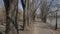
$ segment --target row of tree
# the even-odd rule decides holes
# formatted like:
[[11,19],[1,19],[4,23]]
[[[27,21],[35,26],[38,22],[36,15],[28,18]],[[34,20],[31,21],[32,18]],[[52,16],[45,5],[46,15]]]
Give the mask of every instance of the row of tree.
[[[36,0],[32,0],[31,3],[30,0],[27,1],[27,0],[24,1],[22,4],[24,8],[24,12],[23,15],[24,15],[24,19],[23,20],[24,20],[24,24],[28,25],[30,20],[32,24],[32,21],[34,21],[35,20],[35,17],[36,16],[35,14],[37,10],[40,7],[40,10],[41,10],[41,15],[40,15],[42,21],[46,23],[46,20],[47,20],[47,15],[49,15],[50,13],[53,13],[53,11],[50,11],[51,8],[51,6],[54,6],[52,5],[55,0],[51,0],[48,5],[48,3],[47,0],[38,0],[37,2]],[[54,11],[55,13],[57,10]],[[57,28],[57,25],[56,28]],[[24,13],[26,13],[24,14]],[[25,22],[25,21],[27,21]],[[22,0],[23,1],[23,0]],[[39,2],[40,1],[40,2]],[[24,2],[25,2],[25,3]]]
[[[40,1],[41,5],[40,3],[41,7],[40,5],[41,15],[41,17],[42,21],[46,23],[47,17],[47,15],[51,14],[55,12],[56,12],[56,19],[55,30],[57,29],[57,14],[58,8],[54,11],[49,10],[52,9],[51,6],[55,6],[53,4],[54,1],[56,1],[58,0],[51,0],[49,4],[48,4],[47,0],[42,0]],[[57,2],[55,2],[55,3],[56,3]],[[57,6],[56,5],[56,7],[57,7]]]
[[[50,11],[50,6],[51,8],[52,2],[55,0],[51,0],[50,4],[48,6],[47,4],[47,0],[21,0],[21,1],[23,8],[23,26],[20,27],[24,28],[19,30],[26,30],[27,28],[28,27],[32,24],[35,19],[36,14],[35,16],[35,14],[38,8],[40,7],[41,13],[41,20],[46,23],[46,19],[48,14],[52,12],[48,12]],[[9,31],[10,27],[10,23],[12,23],[14,25],[17,32],[17,34],[19,34],[18,26],[17,21],[18,9],[18,0],[3,0],[4,2],[5,7],[6,11],[6,29],[5,34],[9,34],[10,29]],[[38,3],[38,1],[39,1],[39,2]]]

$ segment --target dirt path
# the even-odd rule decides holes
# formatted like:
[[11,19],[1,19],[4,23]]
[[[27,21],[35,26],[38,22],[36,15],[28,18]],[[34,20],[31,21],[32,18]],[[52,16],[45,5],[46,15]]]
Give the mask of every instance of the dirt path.
[[48,25],[42,22],[35,22],[34,26],[34,30],[33,34],[60,34],[60,31],[55,31],[57,30],[49,29],[51,28],[46,26]]

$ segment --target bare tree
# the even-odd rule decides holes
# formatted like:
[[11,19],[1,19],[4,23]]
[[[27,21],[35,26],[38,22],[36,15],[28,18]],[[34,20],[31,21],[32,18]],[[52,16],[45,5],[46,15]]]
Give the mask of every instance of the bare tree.
[[[9,33],[9,27],[8,15],[9,7],[10,5],[9,0],[5,1],[7,0],[3,0],[5,4],[6,14],[6,30],[5,34],[10,34]],[[8,33],[7,33],[7,32],[8,32]]]
[[[28,15],[29,11],[29,0],[24,0],[26,1],[21,0],[23,7],[23,12],[24,10],[23,15],[23,30],[26,29],[29,23],[29,13]],[[25,3],[24,4],[24,2],[25,2]]]
[[41,1],[40,5],[41,3],[41,9],[40,7],[41,11],[41,15],[42,21],[46,23],[46,18],[49,12],[47,11],[49,11],[53,1],[55,0],[51,0],[50,4],[48,6],[46,0],[41,0],[40,3]]
[[[12,22],[13,25],[12,26],[14,25],[16,30],[17,30],[17,34],[19,34],[18,29],[17,19],[18,7],[18,0],[13,1],[11,0],[3,0],[5,5],[6,11],[6,29],[5,34],[9,34],[10,30],[10,25],[11,27],[10,23]],[[13,16],[14,15],[13,17],[12,15],[13,11],[14,12]],[[15,11],[15,9],[16,9],[16,10]]]
[[25,26],[25,7],[26,1],[21,0],[21,1],[23,8],[23,12],[24,10],[23,15],[23,26],[20,27],[24,28],[20,30],[24,30]]

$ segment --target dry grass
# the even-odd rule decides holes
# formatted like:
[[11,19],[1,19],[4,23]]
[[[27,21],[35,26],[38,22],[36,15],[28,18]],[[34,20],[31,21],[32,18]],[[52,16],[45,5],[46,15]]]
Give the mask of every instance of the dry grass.
[[0,10],[0,19],[5,19],[5,12],[4,14],[3,10]]
[[[5,20],[5,16],[6,17],[4,12],[2,11],[4,10],[0,10],[0,20]],[[18,13],[18,18],[19,20],[23,20],[23,14],[21,10],[19,10]],[[6,33],[4,32],[5,30],[5,25],[0,25],[0,32],[4,34]],[[14,33],[15,34],[16,34],[15,31],[16,32],[13,26],[11,27],[13,27],[10,33],[13,34],[14,31]],[[20,25],[20,24],[19,23],[19,25]],[[13,31],[12,32],[12,30],[13,30]]]

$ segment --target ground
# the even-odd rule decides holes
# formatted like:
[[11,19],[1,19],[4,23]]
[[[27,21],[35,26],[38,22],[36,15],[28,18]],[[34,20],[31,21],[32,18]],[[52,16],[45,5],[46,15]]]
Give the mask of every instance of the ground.
[[[19,30],[19,34],[60,34],[60,30],[54,30],[51,26],[50,28],[48,24],[44,23],[40,20],[38,21],[33,22],[29,28],[28,29],[28,30],[23,31]],[[3,30],[6,30],[2,28],[4,27],[5,28],[4,26],[0,25],[0,31]],[[13,29],[11,30],[13,31]],[[1,31],[3,32],[5,31]],[[12,32],[12,33],[13,33],[14,32]]]
[[44,24],[41,20],[38,22],[39,21],[35,22],[34,23],[34,27],[33,34],[60,34],[60,31],[59,30],[55,30],[51,27],[49,27],[49,25],[45,23]]

